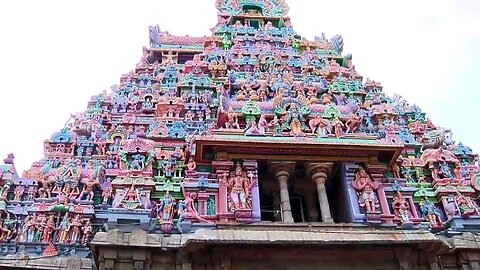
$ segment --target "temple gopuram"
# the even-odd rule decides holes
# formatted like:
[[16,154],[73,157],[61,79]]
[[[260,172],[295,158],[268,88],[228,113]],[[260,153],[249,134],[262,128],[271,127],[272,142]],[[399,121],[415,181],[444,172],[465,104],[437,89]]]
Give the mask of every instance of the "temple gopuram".
[[157,26],[149,27],[150,47],[144,47],[141,59],[132,71],[121,76],[119,84],[91,98],[85,112],[72,114],[66,125],[43,143],[45,156],[21,175],[15,170],[13,154],[6,158],[0,168],[0,269],[56,269],[143,270],[166,269],[186,270],[315,269],[410,269],[427,270],[480,269],[480,169],[477,155],[467,146],[453,140],[451,130],[435,125],[422,110],[397,96],[385,95],[381,83],[364,77],[356,71],[351,54],[343,54],[343,39],[339,34],[329,39],[323,34],[311,41],[293,30],[285,0],[215,0],[219,21],[208,37],[175,36]]

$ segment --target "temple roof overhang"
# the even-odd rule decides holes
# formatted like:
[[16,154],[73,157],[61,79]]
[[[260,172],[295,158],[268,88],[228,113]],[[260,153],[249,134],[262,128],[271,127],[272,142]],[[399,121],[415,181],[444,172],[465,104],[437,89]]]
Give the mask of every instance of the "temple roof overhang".
[[213,158],[213,153],[220,155],[228,155],[220,158],[234,159],[279,160],[313,161],[330,162],[358,162],[392,164],[397,160],[405,146],[402,144],[391,144],[374,139],[322,138],[296,137],[258,137],[239,135],[211,135],[195,136],[197,161],[201,162]]
[[288,244],[297,246],[302,245],[338,246],[345,245],[383,245],[387,246],[396,245],[419,245],[424,249],[441,248],[446,244],[429,231],[422,231],[379,229],[335,226],[331,227],[307,225],[292,225],[298,228],[282,224],[272,226],[253,225],[243,226],[239,228],[226,228],[214,230],[200,229],[191,234],[174,234],[167,237],[160,234],[149,234],[144,231],[135,231],[131,233],[123,233],[117,230],[106,232],[100,232],[96,234],[91,244],[94,249],[104,246],[130,246],[169,249],[182,249],[192,245],[236,245],[266,245],[275,246]]

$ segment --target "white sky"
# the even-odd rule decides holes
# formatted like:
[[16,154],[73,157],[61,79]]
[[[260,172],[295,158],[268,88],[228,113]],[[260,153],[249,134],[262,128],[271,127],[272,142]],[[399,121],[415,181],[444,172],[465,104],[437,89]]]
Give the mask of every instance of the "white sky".
[[[30,164],[43,156],[43,141],[62,128],[70,113],[84,110],[90,97],[118,82],[121,74],[130,71],[140,59],[142,47],[148,43],[148,25],[159,24],[162,30],[179,35],[201,36],[210,34],[209,29],[216,24],[215,0],[194,0],[172,1],[163,0],[113,1],[86,0],[80,1],[16,0],[12,1],[0,1],[0,119],[0,159],[12,152],[16,155],[17,170],[22,171],[29,168]],[[480,51],[480,0],[363,0],[338,0],[334,1],[316,0],[287,0],[291,9],[290,15],[296,32],[311,39],[324,32],[330,37],[338,33],[344,35],[345,53],[352,53],[357,70],[364,76],[383,83],[386,92],[400,94],[411,103],[417,103],[437,125],[454,128],[454,138],[480,151],[479,131],[480,97],[478,90]]]

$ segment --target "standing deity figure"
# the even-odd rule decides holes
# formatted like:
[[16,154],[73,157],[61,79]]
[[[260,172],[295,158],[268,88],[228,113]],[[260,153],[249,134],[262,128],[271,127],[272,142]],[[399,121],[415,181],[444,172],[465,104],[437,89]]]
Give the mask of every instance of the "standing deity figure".
[[113,196],[112,187],[110,186],[105,185],[103,188],[102,195],[103,199],[102,204],[107,205],[109,201],[112,196]]
[[24,220],[22,225],[21,226],[20,232],[18,238],[17,237],[19,243],[27,242],[29,226],[29,224],[31,217],[29,216],[27,216]]
[[268,123],[264,114],[262,114],[258,121],[258,130],[260,135],[265,135],[266,129],[268,127]]
[[227,185],[230,191],[230,198],[232,202],[231,208],[234,210],[241,209],[249,209],[250,206],[246,202],[250,199],[246,196],[250,196],[251,191],[252,187],[253,179],[248,179],[246,172],[244,172],[239,162],[236,165],[235,171],[230,173],[230,176],[227,182]]
[[161,163],[162,170],[163,172],[165,177],[170,178],[173,176],[175,169],[176,162],[173,161],[172,158],[170,158],[163,160]]
[[35,198],[35,196],[37,192],[37,188],[34,184],[29,186],[28,191],[27,201],[33,201]]
[[171,197],[169,193],[169,191],[167,191],[161,200],[160,204],[159,211],[161,211],[161,215],[158,215],[159,222],[160,224],[166,222],[172,222],[173,218],[174,210],[175,207],[174,202]]
[[395,217],[400,218],[400,223],[402,224],[410,222],[411,213],[410,212],[410,207],[408,202],[403,196],[400,191],[397,191],[397,195],[394,198],[392,205],[394,212]]
[[81,233],[82,221],[80,217],[81,216],[77,214],[71,221],[71,225],[72,229],[70,237],[70,243],[73,244],[78,244],[81,239]]
[[343,136],[343,127],[345,126],[342,121],[338,118],[336,118],[332,121],[331,126],[332,126],[336,137],[339,138]]
[[358,196],[358,201],[360,206],[365,208],[368,214],[370,212],[374,212],[379,206],[379,201],[376,194],[376,190],[380,187],[380,183],[376,181],[372,181],[370,177],[362,167],[356,174],[355,180],[352,182],[353,186],[357,192]]
[[[27,242],[34,242],[37,228],[36,223],[36,219],[37,219],[35,214],[32,216],[27,217],[25,223],[27,226]],[[28,218],[28,222],[27,219]]]
[[55,229],[55,224],[54,217],[55,216],[51,215],[46,223],[43,233],[43,237],[42,242],[45,243],[50,243],[52,240],[52,236],[53,232]]
[[14,195],[14,201],[21,201],[25,190],[24,186],[23,186],[20,181],[20,184],[15,188]]
[[0,241],[7,241],[11,235],[12,234],[12,230],[9,229],[7,222],[7,220],[4,220],[0,218]]
[[68,213],[66,213],[59,225],[59,233],[57,237],[57,239],[58,243],[65,244],[69,243],[69,235],[71,227],[70,219],[69,218]]
[[303,124],[303,117],[299,111],[298,110],[296,106],[291,106],[287,113],[287,116],[286,121],[284,124],[284,129],[286,129],[290,130],[290,135],[295,136],[304,136],[304,134],[302,130]]
[[432,201],[430,201],[426,196],[420,203],[421,210],[423,219],[429,222],[430,229],[431,228],[436,228],[443,227],[443,222],[441,218],[440,212],[436,207]]
[[46,226],[47,219],[45,215],[39,215],[37,218],[37,224],[36,222],[37,229],[35,237],[35,242],[42,242],[43,240],[44,229]]
[[83,228],[83,235],[82,242],[83,244],[87,244],[92,236],[93,230],[92,224],[90,219],[88,219],[85,224]]
[[391,167],[392,173],[394,178],[397,179],[401,179],[400,172],[400,165],[399,167],[398,163],[394,163]]

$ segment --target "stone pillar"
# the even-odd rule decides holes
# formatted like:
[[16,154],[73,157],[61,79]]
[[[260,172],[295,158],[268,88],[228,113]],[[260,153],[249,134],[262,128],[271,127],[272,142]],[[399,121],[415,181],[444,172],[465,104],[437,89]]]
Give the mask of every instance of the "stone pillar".
[[253,179],[255,182],[253,186],[251,191],[252,209],[252,221],[257,222],[261,221],[260,196],[259,187],[258,180],[259,182],[258,175],[258,164],[256,160],[245,160],[243,164],[243,165],[247,172],[247,175],[251,174],[254,176]]
[[280,194],[280,202],[282,214],[282,221],[285,223],[294,223],[294,222],[291,210],[288,187],[288,181],[293,173],[295,166],[295,162],[271,162],[271,169],[275,177],[279,184]]
[[227,221],[230,215],[229,214],[227,200],[228,195],[227,188],[228,190],[227,183],[228,175],[234,163],[230,161],[212,161],[213,172],[216,173],[219,185],[219,190],[217,206],[218,205],[217,213],[219,216],[220,221],[225,222]]
[[322,218],[322,222],[329,223],[333,223],[333,219],[332,217],[325,185],[329,174],[330,174],[333,163],[309,163],[307,166],[307,173],[312,179],[316,185],[318,194],[319,202]]

